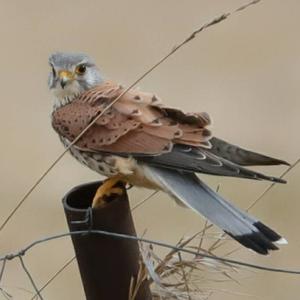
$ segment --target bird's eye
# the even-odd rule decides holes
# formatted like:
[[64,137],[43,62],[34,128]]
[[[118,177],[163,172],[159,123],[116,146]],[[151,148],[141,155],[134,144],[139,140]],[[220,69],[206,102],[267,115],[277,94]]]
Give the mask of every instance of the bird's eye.
[[80,75],[83,75],[86,71],[86,66],[85,64],[81,64],[77,66],[75,72]]

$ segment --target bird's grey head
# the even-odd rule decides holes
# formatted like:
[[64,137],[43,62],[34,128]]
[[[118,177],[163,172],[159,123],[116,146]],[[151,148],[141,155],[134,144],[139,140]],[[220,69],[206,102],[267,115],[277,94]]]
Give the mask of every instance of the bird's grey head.
[[93,60],[88,56],[82,53],[69,53],[57,52],[49,56],[49,62],[51,69],[49,76],[48,83],[50,89],[56,97],[58,101],[70,101],[80,94],[84,91],[89,89],[102,82],[103,80],[100,73]]

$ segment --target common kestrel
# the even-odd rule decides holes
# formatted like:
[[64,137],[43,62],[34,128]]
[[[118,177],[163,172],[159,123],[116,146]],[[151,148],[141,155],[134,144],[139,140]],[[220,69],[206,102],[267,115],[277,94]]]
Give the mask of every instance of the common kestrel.
[[[125,94],[105,112],[87,132],[70,149],[71,154],[79,161],[93,170],[108,177],[95,196],[93,203],[96,207],[104,196],[117,191],[116,183],[122,181],[137,186],[164,191],[170,195],[178,202],[201,214],[243,245],[261,254],[266,254],[271,250],[279,249],[276,245],[286,243],[284,238],[255,218],[237,208],[207,186],[195,173],[229,176],[284,183],[282,179],[268,176],[248,169],[243,166],[288,164],[286,162],[240,148],[213,136],[207,127],[211,123],[208,113],[185,113],[179,109],[163,106],[156,95],[133,89]],[[68,146],[82,131],[96,117],[115,99],[125,90],[122,86],[111,81],[105,81],[93,60],[85,54],[71,53],[53,53],[49,59],[51,70],[49,77],[49,87],[55,97],[55,101],[52,117],[52,124],[64,146]]]

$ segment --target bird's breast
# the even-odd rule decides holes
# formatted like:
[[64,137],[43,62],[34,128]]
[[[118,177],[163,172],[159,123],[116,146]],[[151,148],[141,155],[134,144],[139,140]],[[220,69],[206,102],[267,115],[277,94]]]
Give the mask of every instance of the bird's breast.
[[[88,167],[94,171],[102,175],[107,177],[111,177],[117,175],[121,175],[125,181],[135,186],[142,187],[150,189],[160,189],[159,185],[152,180],[149,176],[147,176],[146,166],[137,162],[134,158],[130,157],[122,157],[117,155],[98,152],[97,153],[83,150],[78,148],[75,146],[71,146],[69,150],[72,156],[78,160],[79,162]],[[61,141],[65,147],[69,147],[70,143],[66,138],[60,137]]]

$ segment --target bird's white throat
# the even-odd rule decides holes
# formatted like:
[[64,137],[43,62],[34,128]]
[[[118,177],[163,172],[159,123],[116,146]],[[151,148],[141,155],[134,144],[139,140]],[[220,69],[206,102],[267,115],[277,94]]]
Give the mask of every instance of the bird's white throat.
[[75,94],[71,96],[67,96],[63,98],[57,98],[57,96],[54,100],[54,102],[53,109],[54,111],[68,104],[69,104],[81,94],[79,93],[80,94]]
[[75,99],[82,93],[84,92],[84,89],[78,84],[79,83],[75,81],[68,84],[64,89],[59,86],[52,89],[52,92],[55,97],[55,99],[53,109],[55,110],[64,106],[70,103]]

